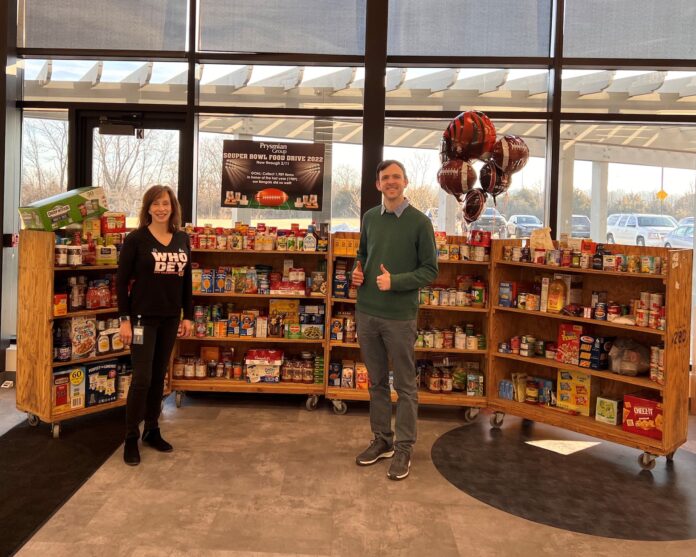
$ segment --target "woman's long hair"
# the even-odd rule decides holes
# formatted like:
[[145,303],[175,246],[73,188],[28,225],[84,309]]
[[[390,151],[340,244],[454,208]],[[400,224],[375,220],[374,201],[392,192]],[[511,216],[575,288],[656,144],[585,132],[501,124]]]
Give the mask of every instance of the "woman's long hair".
[[169,195],[172,211],[169,220],[168,228],[169,232],[174,233],[178,231],[181,227],[181,207],[174,192],[171,187],[164,185],[152,185],[145,193],[143,197],[142,204],[139,216],[139,228],[148,226],[152,221],[149,210],[153,202],[165,192]]

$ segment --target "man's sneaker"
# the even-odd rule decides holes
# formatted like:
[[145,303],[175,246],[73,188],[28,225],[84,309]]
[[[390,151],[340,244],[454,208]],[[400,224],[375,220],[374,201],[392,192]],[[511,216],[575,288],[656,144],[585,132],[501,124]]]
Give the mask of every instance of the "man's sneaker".
[[409,475],[410,465],[410,454],[402,451],[396,451],[388,472],[387,474],[389,479],[394,480],[400,480],[404,479]]
[[382,438],[375,438],[367,449],[356,457],[356,463],[361,466],[366,466],[371,465],[383,458],[389,458],[394,455],[394,451],[392,445]]

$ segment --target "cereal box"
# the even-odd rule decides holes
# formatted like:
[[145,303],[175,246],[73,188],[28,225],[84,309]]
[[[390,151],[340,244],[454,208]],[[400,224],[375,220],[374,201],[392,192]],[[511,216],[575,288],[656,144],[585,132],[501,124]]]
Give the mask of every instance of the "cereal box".
[[661,440],[664,426],[663,405],[661,401],[648,393],[642,394],[624,395],[623,402],[623,430],[629,432]]
[[622,401],[605,397],[597,397],[595,419],[598,421],[612,425],[620,425],[623,419],[622,412]]
[[556,354],[556,360],[560,362],[575,365],[579,365],[579,360],[580,338],[583,334],[583,327],[580,325],[575,325],[564,323],[559,325],[558,336],[558,346]]
[[589,416],[595,409],[595,403],[599,387],[599,383],[598,379],[587,374],[578,371],[562,370],[558,370],[557,391],[557,407],[577,412],[585,416]]
[[340,386],[343,388],[354,388],[355,384],[354,380],[355,380],[354,374],[355,370],[355,362],[352,360],[342,360],[341,381]]
[[96,347],[96,322],[95,318],[75,317],[70,320],[70,337],[72,345],[72,359],[79,359],[91,357],[95,355]]
[[333,387],[341,387],[341,378],[342,364],[339,362],[330,362],[329,367],[328,386]]

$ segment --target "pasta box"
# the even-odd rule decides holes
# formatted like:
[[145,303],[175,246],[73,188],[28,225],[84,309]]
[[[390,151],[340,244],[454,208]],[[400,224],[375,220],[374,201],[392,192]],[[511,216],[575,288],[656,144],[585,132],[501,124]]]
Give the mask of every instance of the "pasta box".
[[85,219],[99,216],[108,210],[104,190],[99,187],[85,187],[69,190],[35,202],[18,209],[24,228],[40,230],[53,231],[74,223],[82,223]]
[[641,394],[624,395],[623,404],[623,430],[629,432],[661,440],[663,431],[664,419],[662,402],[648,394],[639,393]]

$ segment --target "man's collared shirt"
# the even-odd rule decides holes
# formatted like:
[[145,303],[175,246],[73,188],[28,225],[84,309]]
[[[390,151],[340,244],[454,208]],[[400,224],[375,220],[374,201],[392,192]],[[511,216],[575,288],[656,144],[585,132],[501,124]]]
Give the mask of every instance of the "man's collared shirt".
[[[400,205],[396,207],[394,211],[393,211],[397,218],[400,217],[403,212],[408,206],[410,204],[408,198],[404,198],[404,200]],[[383,202],[381,205],[381,210],[380,214],[383,215],[387,210]]]

